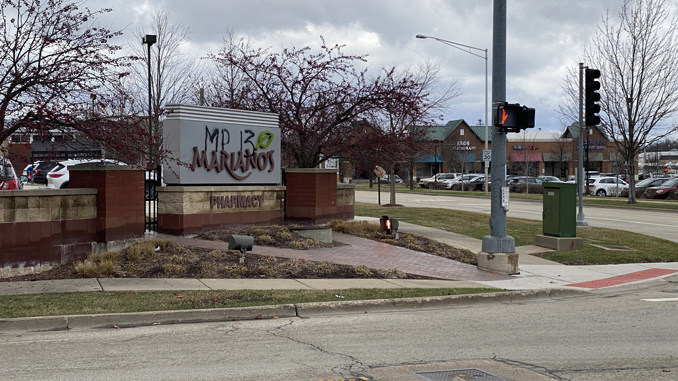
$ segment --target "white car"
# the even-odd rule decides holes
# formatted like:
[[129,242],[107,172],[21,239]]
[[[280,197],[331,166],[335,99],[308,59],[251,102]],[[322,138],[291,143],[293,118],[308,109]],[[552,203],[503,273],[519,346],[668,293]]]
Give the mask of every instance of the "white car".
[[52,189],[64,189],[69,188],[69,172],[68,167],[76,165],[88,164],[103,165],[128,165],[126,164],[115,160],[105,159],[76,159],[72,160],[60,161],[47,175],[47,188]]
[[434,176],[429,178],[419,180],[419,186],[423,188],[433,188],[433,185],[430,183],[442,182],[446,180],[450,180],[453,179],[459,175],[455,173],[439,173]]
[[468,174],[461,176],[457,176],[453,179],[445,180],[443,182],[445,189],[452,189],[452,186],[463,181],[465,185],[479,177],[484,177],[484,173],[483,175],[479,174]]
[[629,187],[627,183],[624,181],[615,177],[599,177],[595,178],[589,178],[589,194],[599,196],[616,196],[620,194],[623,190],[628,190]]

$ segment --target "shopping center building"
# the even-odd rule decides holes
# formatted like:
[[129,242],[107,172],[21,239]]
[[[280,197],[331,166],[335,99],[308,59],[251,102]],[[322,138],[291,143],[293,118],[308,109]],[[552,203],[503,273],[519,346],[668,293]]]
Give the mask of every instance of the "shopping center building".
[[[526,130],[520,133],[507,133],[507,174],[515,174],[535,176],[548,175],[566,179],[575,174],[579,164],[579,154],[578,139],[581,131],[576,123],[559,132],[547,132],[537,128]],[[470,173],[475,172],[483,172],[482,153],[485,147],[485,125],[470,126],[464,119],[451,121],[443,126],[434,126],[426,127],[422,145],[423,150],[419,156],[415,176],[428,177],[435,173],[458,172]],[[584,146],[584,168],[603,173],[624,173],[623,161],[614,144],[600,127],[590,127],[585,131]],[[491,127],[488,127],[488,150],[492,145]]]

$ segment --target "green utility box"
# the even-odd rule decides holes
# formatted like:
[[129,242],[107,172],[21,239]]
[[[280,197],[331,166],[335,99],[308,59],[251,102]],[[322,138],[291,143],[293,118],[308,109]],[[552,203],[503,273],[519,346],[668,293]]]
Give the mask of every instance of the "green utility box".
[[576,184],[546,182],[542,183],[543,191],[543,234],[548,236],[561,237],[576,237]]

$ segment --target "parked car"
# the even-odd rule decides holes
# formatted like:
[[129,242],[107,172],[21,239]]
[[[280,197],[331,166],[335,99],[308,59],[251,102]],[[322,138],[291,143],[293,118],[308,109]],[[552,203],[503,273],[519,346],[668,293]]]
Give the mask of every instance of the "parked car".
[[446,180],[452,180],[459,175],[456,173],[439,173],[434,176],[429,178],[423,179],[418,182],[420,187],[432,189],[434,185],[430,183],[444,182]]
[[[669,180],[668,178],[664,179],[665,178],[648,178],[635,184],[635,190],[636,198],[645,198],[645,192],[648,188],[653,187],[661,186],[661,185]],[[625,189],[627,190],[622,191],[620,197],[629,197],[629,189]]]
[[482,175],[477,177],[476,177],[466,183],[465,184],[465,190],[474,191],[484,191],[485,177],[486,176]]
[[60,161],[47,175],[47,188],[56,189],[65,189],[69,188],[69,182],[70,178],[69,173],[69,167],[88,164],[103,165],[126,165],[126,164],[115,160],[105,159],[76,159],[72,160]]
[[[379,179],[380,183],[385,184],[390,184],[390,175],[387,174]],[[397,175],[394,175],[394,179],[396,184],[402,184],[404,183],[402,179]]]
[[562,183],[563,181],[557,177],[553,176],[540,176],[537,178],[543,182],[547,182]]
[[0,157],[0,190],[18,190],[24,188],[22,183],[17,176],[13,166],[9,160],[4,157]]
[[509,188],[511,192],[523,192],[527,189],[529,193],[542,193],[542,180],[536,177],[530,177],[520,176],[512,178],[508,184]]
[[645,190],[644,197],[650,199],[654,198],[663,199],[678,199],[678,178],[671,178],[659,186],[654,187],[650,187]]
[[57,166],[58,162],[56,161],[39,161],[36,166],[34,163],[33,172],[33,184],[47,184],[47,175],[53,168]]
[[597,178],[589,178],[588,188],[589,190],[589,194],[599,196],[615,196],[620,195],[625,189],[628,193],[628,184],[624,181],[615,177],[599,177]]
[[467,188],[467,184],[475,179],[479,177],[484,177],[484,175],[478,174],[467,174],[458,176],[453,179],[445,180],[443,181],[443,185],[445,189],[462,190],[462,182],[463,184],[463,189],[466,190]]

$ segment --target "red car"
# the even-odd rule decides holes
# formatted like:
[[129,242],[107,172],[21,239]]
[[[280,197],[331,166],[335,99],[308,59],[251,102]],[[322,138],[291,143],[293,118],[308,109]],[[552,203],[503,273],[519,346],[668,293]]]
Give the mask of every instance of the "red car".
[[655,198],[664,199],[678,199],[678,178],[674,178],[665,182],[659,186],[647,188],[645,192],[645,197],[649,199]]
[[4,157],[0,157],[0,190],[17,190],[22,188],[22,184],[19,180],[16,174],[10,161]]

